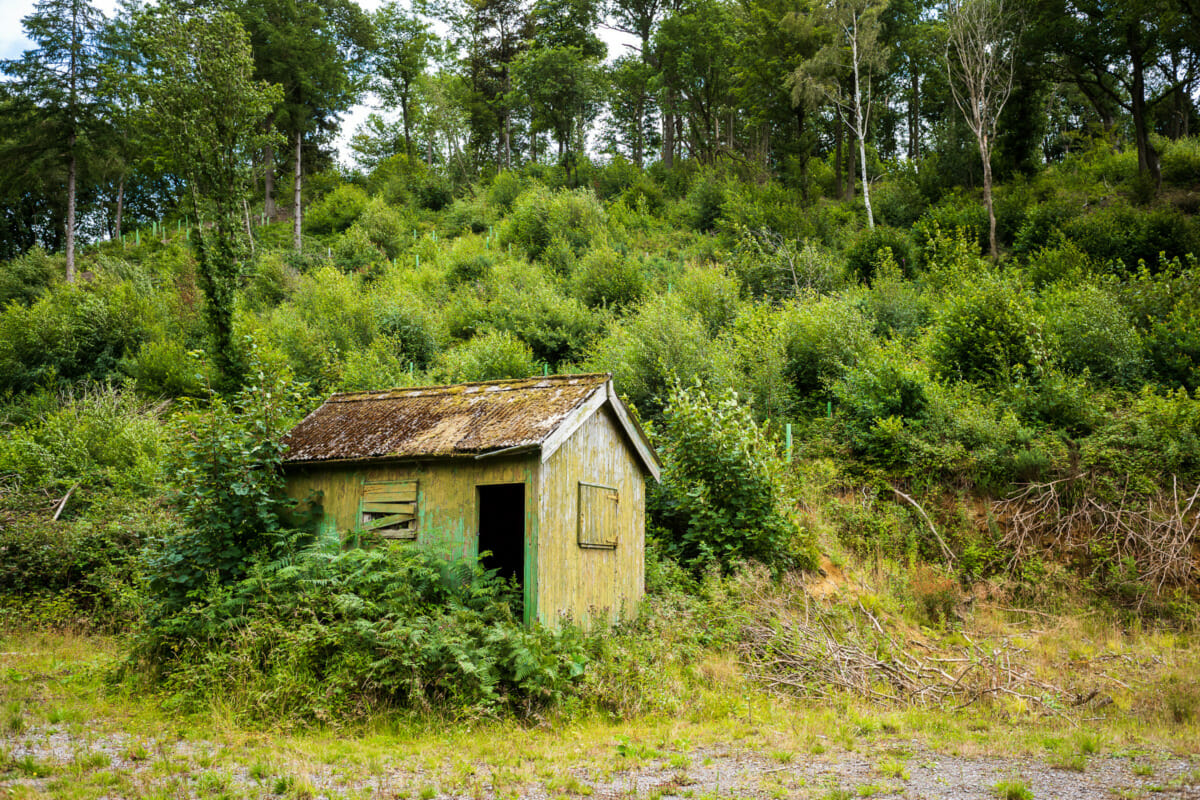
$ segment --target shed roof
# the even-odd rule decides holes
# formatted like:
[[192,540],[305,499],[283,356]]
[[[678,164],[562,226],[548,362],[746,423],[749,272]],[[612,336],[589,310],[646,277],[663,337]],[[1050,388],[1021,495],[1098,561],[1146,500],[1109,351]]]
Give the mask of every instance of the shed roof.
[[611,403],[616,418],[647,471],[659,477],[659,462],[645,435],[613,391],[609,374],[582,374],[399,389],[385,391],[336,394],[302,420],[287,436],[286,464],[340,461],[373,461],[429,457],[478,456],[508,451],[542,449],[543,461],[597,408]]

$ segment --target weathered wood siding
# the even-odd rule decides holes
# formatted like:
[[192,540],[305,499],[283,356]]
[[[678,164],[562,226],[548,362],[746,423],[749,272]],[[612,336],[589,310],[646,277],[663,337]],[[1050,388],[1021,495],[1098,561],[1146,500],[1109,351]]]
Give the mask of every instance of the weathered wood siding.
[[525,617],[527,623],[538,617],[538,593],[539,535],[538,504],[540,463],[536,455],[517,458],[451,459],[367,466],[363,465],[295,467],[288,470],[287,489],[289,496],[302,501],[314,490],[322,492],[322,531],[344,533],[359,528],[359,508],[365,481],[418,481],[416,538],[414,542],[396,542],[390,546],[418,546],[449,560],[478,557],[478,513],[477,486],[490,484],[521,483],[525,485]]
[[[640,467],[606,405],[590,417],[542,466],[541,481],[537,597],[540,620],[553,626],[564,614],[583,624],[598,618],[614,619],[632,614],[644,591],[644,478]],[[579,483],[616,488],[618,539],[613,549],[581,547],[579,543]]]

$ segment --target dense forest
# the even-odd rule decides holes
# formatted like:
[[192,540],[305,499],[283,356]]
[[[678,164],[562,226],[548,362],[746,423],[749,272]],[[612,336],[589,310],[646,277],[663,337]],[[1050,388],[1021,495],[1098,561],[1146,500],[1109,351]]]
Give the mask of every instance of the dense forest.
[[[729,602],[712,583],[754,561],[773,574],[882,562],[896,567],[895,610],[931,626],[952,624],[956,603],[983,584],[1041,608],[1074,594],[1131,615],[1195,621],[1200,508],[1200,7],[1195,1],[827,0],[452,0],[365,12],[349,0],[126,4],[109,20],[82,0],[42,0],[23,24],[35,47],[0,66],[0,259],[0,614],[136,631],[131,660],[185,688],[253,679],[296,716],[365,696],[403,703],[434,696],[521,710],[561,700],[591,658],[592,692],[621,670],[657,671],[636,658],[685,658],[689,647],[725,646],[742,634],[695,623],[695,602]],[[649,498],[650,588],[660,613],[621,640],[520,628],[504,586],[466,564],[460,584],[439,582],[447,568],[384,549],[317,552],[279,492],[280,434],[330,392],[568,372],[610,372],[664,455],[664,482]],[[380,106],[350,138],[354,167],[337,162],[339,116],[370,97]],[[630,43],[610,60],[602,37],[616,31]],[[312,688],[323,680],[348,688],[336,701]]]

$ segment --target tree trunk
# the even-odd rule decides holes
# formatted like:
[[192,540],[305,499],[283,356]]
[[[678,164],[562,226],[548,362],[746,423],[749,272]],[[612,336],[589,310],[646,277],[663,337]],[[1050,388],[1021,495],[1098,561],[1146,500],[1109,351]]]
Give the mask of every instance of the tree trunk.
[[1130,95],[1132,118],[1138,155],[1139,172],[1149,174],[1154,181],[1156,194],[1161,188],[1161,172],[1158,154],[1150,141],[1146,113],[1144,77],[1144,48],[1140,39],[1140,26],[1132,25],[1127,30],[1127,41],[1131,59],[1132,84],[1130,88]]
[[118,189],[115,216],[115,225],[114,238],[119,239],[122,235],[124,204],[124,197],[125,175],[122,171],[118,184]]
[[295,141],[295,158],[293,204],[294,230],[293,235],[295,252],[302,252],[302,209],[301,204],[302,182],[302,132],[297,129]]
[[277,213],[275,197],[275,186],[273,148],[269,146],[265,149],[264,160],[264,215],[269,221],[274,219]]
[[67,211],[65,226],[66,242],[66,282],[75,283],[75,235],[76,213],[76,187],[77,161],[74,153],[75,145],[75,136],[71,135],[68,139],[68,149],[70,153],[68,166]]
[[405,144],[405,154],[410,161],[413,157],[413,152],[410,121],[410,112],[411,100],[409,96],[409,91],[407,85],[403,87],[403,91],[401,97],[401,108],[404,132]]
[[920,93],[919,78],[914,65],[910,62],[911,75],[910,79],[909,120],[909,159],[915,163],[920,157],[920,123],[919,119],[920,109]]
[[994,262],[998,261],[998,250],[996,230],[997,225],[993,202],[992,187],[992,170],[990,162],[990,142],[985,135],[979,138],[979,147],[983,164],[983,186],[984,200],[989,222],[989,254]]
[[835,128],[835,193],[838,198],[844,198],[843,171],[843,152],[844,122],[840,113],[836,115]]
[[[669,111],[664,111],[662,118],[663,134],[662,159],[665,167],[669,169],[673,167],[674,151],[675,147],[674,138],[675,127],[674,114]],[[671,98],[668,93],[668,105],[670,104]]]

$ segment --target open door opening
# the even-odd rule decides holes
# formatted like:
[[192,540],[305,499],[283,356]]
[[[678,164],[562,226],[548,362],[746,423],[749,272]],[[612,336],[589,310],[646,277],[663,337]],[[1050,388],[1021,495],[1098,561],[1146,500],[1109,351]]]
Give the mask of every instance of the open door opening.
[[490,551],[490,555],[483,558],[481,563],[487,570],[496,569],[500,578],[514,581],[518,591],[518,596],[523,598],[524,588],[525,541],[525,488],[523,483],[477,486],[479,516],[478,553]]

